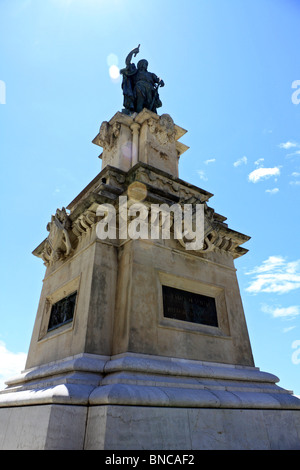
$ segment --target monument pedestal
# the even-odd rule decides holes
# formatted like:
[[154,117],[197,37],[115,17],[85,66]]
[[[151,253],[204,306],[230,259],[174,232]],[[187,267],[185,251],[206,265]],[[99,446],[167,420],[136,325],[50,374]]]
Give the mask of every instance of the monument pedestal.
[[[278,378],[255,367],[233,260],[247,252],[242,246],[250,238],[229,228],[224,217],[214,211],[208,204],[212,194],[178,178],[178,158],[188,148],[178,140],[185,132],[167,115],[159,116],[144,109],[141,113],[129,116],[118,113],[108,122],[103,123],[93,142],[103,148],[101,172],[67,207],[57,211],[47,226],[50,235],[33,251],[35,255],[42,258],[47,268],[25,370],[20,376],[9,380],[7,389],[0,393],[0,449],[166,449],[300,449],[300,400],[277,385]],[[174,208],[201,206],[203,213],[203,244],[196,249],[190,249],[188,232],[177,238]],[[145,221],[160,229],[156,237],[132,235],[137,226],[144,235]],[[166,221],[170,223],[170,238],[162,236]],[[164,218],[158,218],[161,214],[151,211],[164,208]],[[103,235],[103,220],[107,226],[107,237]]]
[[217,449],[235,450],[244,449],[299,449],[299,436],[300,414],[299,400],[277,385],[278,378],[255,367],[231,365],[130,353],[109,357],[83,354],[28,370],[18,378],[10,381],[10,390],[1,396],[0,420],[1,426],[0,440],[2,449],[95,450],[198,450]]

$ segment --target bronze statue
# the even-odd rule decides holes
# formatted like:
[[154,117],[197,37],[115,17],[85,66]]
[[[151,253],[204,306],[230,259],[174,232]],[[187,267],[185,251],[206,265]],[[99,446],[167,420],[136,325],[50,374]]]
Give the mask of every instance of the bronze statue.
[[123,113],[127,114],[131,114],[135,112],[139,113],[144,107],[156,113],[158,108],[163,106],[158,94],[158,88],[164,86],[164,82],[153,73],[151,73],[147,70],[148,64],[147,60],[143,59],[138,62],[137,66],[131,62],[133,56],[135,57],[139,52],[140,45],[131,51],[128,55],[125,62],[127,67],[119,71],[123,76],[122,87],[124,98],[124,108]]

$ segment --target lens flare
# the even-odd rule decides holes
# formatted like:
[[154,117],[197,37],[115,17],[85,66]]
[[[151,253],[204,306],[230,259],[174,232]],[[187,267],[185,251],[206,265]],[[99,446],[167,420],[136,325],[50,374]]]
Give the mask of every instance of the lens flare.
[[143,183],[135,181],[128,187],[128,195],[129,199],[139,202],[140,202],[146,199],[147,195],[147,189],[145,185]]
[[119,68],[115,65],[113,65],[109,67],[109,74],[112,80],[118,80],[120,77],[120,73]]
[[112,53],[107,56],[107,63],[109,67],[114,66],[114,65],[117,66],[118,64],[118,56],[116,54]]

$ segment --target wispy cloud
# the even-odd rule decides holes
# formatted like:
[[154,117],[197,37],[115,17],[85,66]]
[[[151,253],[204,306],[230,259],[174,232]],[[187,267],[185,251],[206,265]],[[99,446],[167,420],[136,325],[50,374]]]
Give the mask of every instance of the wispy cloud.
[[296,328],[296,326],[289,326],[291,327],[287,327],[283,329],[283,333],[286,333]]
[[298,151],[295,151],[286,155],[286,157],[299,156],[300,154],[300,150],[296,150]]
[[[286,150],[298,148],[299,149],[300,145],[298,142],[292,141],[287,141],[287,142],[279,144],[279,148]],[[300,154],[300,150],[294,150],[292,153],[288,153],[286,156],[286,157],[299,156]]]
[[4,342],[0,340],[0,391],[5,387],[5,382],[10,378],[20,373],[24,369],[27,355],[21,352],[19,353],[14,353],[8,350]]
[[270,314],[275,318],[293,318],[296,316],[300,315],[300,310],[299,306],[279,307],[275,307],[268,305],[263,305],[262,307],[262,311],[266,313]]
[[247,158],[248,157],[244,156],[242,157],[233,163],[233,166],[236,167],[237,167],[243,164],[247,164]]
[[264,160],[264,158],[259,158],[258,160],[253,163],[257,166],[261,166],[263,164]]
[[251,271],[246,274],[252,276],[252,279],[249,285],[246,289],[247,292],[257,294],[262,292],[283,294],[300,288],[300,259],[298,260],[289,262],[281,256],[271,256],[260,264],[262,265],[256,267]]
[[207,177],[204,170],[198,170],[198,174],[201,180],[206,181],[209,179]]
[[[295,171],[290,175],[294,178],[300,178],[300,173],[299,171]],[[293,180],[288,183],[291,185],[300,185],[300,180]]]
[[288,141],[284,143],[280,143],[279,146],[280,148],[285,149],[289,149],[295,147],[299,146],[298,145],[298,143],[289,141]]
[[206,165],[210,163],[213,163],[217,160],[214,158],[210,159],[208,159],[203,162],[206,164]]
[[275,188],[271,189],[268,189],[264,192],[271,194],[271,195],[275,194],[279,192],[279,188]]
[[275,177],[280,175],[280,169],[279,167],[267,168],[262,167],[254,170],[248,175],[248,178],[250,182],[256,183],[261,180],[269,178],[273,176],[275,176]]

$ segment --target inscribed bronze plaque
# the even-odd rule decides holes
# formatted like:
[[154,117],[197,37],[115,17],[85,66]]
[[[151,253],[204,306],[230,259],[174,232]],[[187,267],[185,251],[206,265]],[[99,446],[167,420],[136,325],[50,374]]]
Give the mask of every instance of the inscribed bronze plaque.
[[214,298],[166,286],[162,286],[163,292],[163,300],[164,316],[168,318],[189,322],[217,327],[218,325],[216,306]]
[[74,313],[75,308],[76,298],[77,292],[75,292],[70,295],[60,300],[52,305],[49,322],[48,327],[48,331],[52,330],[72,321]]

